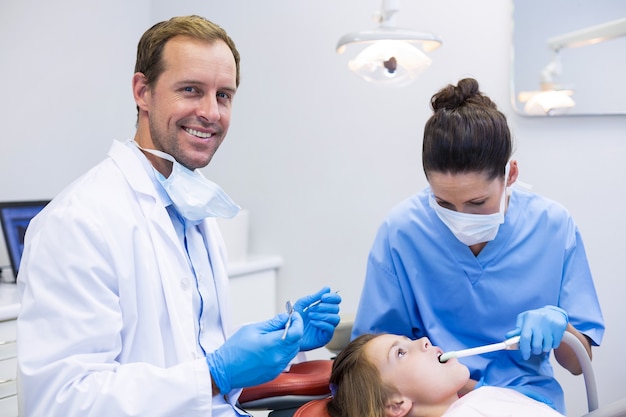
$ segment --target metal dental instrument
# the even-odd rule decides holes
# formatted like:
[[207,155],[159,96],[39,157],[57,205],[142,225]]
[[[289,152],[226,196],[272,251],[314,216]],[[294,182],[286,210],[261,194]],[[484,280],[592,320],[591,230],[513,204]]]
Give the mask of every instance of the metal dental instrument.
[[303,308],[303,312],[307,311],[308,309],[313,307],[321,303],[323,301],[320,299],[307,306]]
[[[289,316],[285,326],[284,332],[282,336],[283,341],[284,340],[287,334],[287,332],[291,324],[292,315],[294,310],[294,307],[290,301],[287,301],[285,307],[287,312]],[[303,308],[302,312],[304,312],[313,307],[321,303],[323,301],[320,299],[316,301]],[[339,290],[334,293],[339,293]]]
[[488,345],[463,350],[446,352],[439,357],[439,363],[446,363],[449,359],[470,356],[501,350],[510,350],[519,349],[519,344],[520,336],[515,336],[505,340],[505,341]]
[[[313,307],[321,303],[323,301],[320,299],[311,304],[305,307],[304,307],[302,311],[304,312]],[[338,294],[339,292],[340,291],[336,291],[335,294]]]
[[292,316],[294,309],[292,303],[288,300],[285,305],[286,311],[289,315],[286,323],[284,331],[282,337],[283,341],[286,337],[288,329],[290,328]]

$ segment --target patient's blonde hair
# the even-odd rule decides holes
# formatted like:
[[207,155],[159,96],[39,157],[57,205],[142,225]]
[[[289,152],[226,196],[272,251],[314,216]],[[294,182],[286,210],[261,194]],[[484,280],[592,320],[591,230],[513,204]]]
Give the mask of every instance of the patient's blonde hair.
[[364,334],[351,341],[338,355],[333,364],[330,379],[331,390],[333,397],[326,406],[331,417],[384,417],[387,401],[393,393],[397,392],[396,388],[383,383],[378,370],[367,357],[364,348],[369,341],[379,336],[379,334]]

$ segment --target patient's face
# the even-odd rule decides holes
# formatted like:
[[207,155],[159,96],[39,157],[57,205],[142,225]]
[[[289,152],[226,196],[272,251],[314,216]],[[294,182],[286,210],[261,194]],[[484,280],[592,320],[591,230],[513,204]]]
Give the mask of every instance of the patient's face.
[[365,347],[365,351],[368,358],[378,369],[382,380],[393,385],[403,394],[420,404],[438,404],[456,393],[469,380],[469,370],[454,358],[443,364],[439,362],[439,356],[443,353],[440,348],[432,346],[428,338],[422,338],[414,341],[404,336],[385,334],[370,340]]

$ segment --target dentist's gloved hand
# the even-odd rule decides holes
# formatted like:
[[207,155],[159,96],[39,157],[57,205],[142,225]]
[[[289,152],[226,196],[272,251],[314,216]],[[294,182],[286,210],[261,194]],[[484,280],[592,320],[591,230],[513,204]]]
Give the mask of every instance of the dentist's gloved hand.
[[257,385],[271,380],[279,375],[300,350],[300,343],[303,332],[303,320],[298,314],[292,314],[291,325],[284,340],[282,337],[288,317],[287,313],[282,313],[267,321],[243,326],[220,347],[214,352],[207,354],[206,359],[213,380],[222,394],[226,394],[233,389]]
[[[335,292],[330,292],[330,288],[325,287],[316,293],[301,298],[294,303],[294,310],[299,313],[303,320],[304,324],[304,332],[300,349],[304,351],[315,349],[325,345],[331,340],[335,328],[340,321],[339,310],[339,304],[342,298]],[[318,300],[322,300],[318,305],[310,306]]]
[[547,352],[559,346],[568,323],[568,315],[562,308],[549,305],[542,308],[527,311],[519,314],[517,318],[516,328],[506,334],[506,339],[519,335],[520,339],[519,347],[523,358],[527,361],[531,355],[538,355],[543,352]]

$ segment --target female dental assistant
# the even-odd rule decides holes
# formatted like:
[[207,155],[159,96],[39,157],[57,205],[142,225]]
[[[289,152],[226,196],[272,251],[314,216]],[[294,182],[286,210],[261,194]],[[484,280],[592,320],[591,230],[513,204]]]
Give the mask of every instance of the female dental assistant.
[[434,344],[455,350],[497,342],[516,335],[521,335],[519,350],[502,351],[459,359],[469,368],[472,380],[459,393],[470,391],[476,384],[509,387],[546,403],[565,415],[564,397],[549,361],[549,351],[555,349],[556,361],[576,375],[582,370],[568,346],[559,347],[564,331],[570,331],[583,342],[591,357],[591,346],[600,344],[604,331],[603,319],[579,230],[567,211],[557,203],[513,186],[518,176],[518,162],[511,160],[512,142],[506,119],[489,98],[481,93],[476,79],[462,79],[457,86],[448,85],[431,98],[434,113],[425,125],[422,160],[429,187],[394,207],[379,229],[369,255],[365,281],[353,329],[352,338],[364,333],[381,331],[405,335],[412,338],[428,337]]

